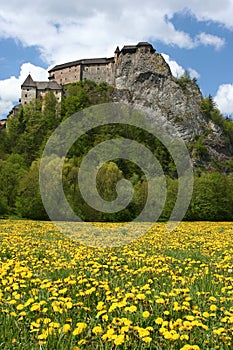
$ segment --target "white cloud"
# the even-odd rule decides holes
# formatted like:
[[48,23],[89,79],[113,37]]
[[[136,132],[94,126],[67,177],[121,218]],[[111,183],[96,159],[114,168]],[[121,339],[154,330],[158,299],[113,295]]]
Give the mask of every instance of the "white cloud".
[[181,76],[185,73],[185,69],[181,66],[175,61],[170,59],[170,56],[166,54],[162,54],[162,55],[167,63],[169,65],[173,76],[177,78]]
[[15,38],[26,46],[37,45],[44,60],[50,64],[59,63],[72,59],[105,55],[111,55],[115,46],[135,42],[139,40],[160,40],[165,43],[187,48],[192,48],[198,45],[210,45],[219,48],[223,45],[223,39],[207,33],[201,33],[197,38],[193,37],[188,33],[180,30],[173,25],[171,20],[174,14],[178,12],[184,13],[189,12],[199,20],[216,21],[232,29],[233,7],[233,0],[225,0],[224,6],[217,0],[208,0],[202,1],[190,0],[188,5],[186,0],[167,0],[162,2],[158,0],[146,0],[142,2],[138,0],[119,1],[91,0],[68,0],[64,2],[41,0],[31,2],[27,0],[20,0],[20,11],[14,11],[18,6],[17,0],[9,0],[1,3],[0,14],[0,38]]
[[233,84],[223,84],[219,86],[216,96],[215,95],[214,100],[216,103],[221,112],[225,114],[229,114],[233,115]]
[[19,100],[21,93],[21,86],[24,81],[30,72],[30,74],[34,80],[43,81],[47,80],[48,76],[47,70],[40,67],[35,66],[30,63],[24,63],[21,67],[19,77],[11,76],[10,78],[0,81],[0,116],[6,115],[12,108],[15,103]]
[[205,32],[203,32],[198,35],[197,35],[195,40],[197,46],[201,44],[202,44],[205,46],[212,46],[216,48],[218,50],[222,48],[225,44],[225,40],[224,39],[214,35],[203,33]]
[[199,79],[200,78],[200,74],[194,69],[192,68],[188,68],[188,71],[191,78],[193,79],[196,78],[194,79]]
[[[175,61],[171,59],[169,55],[163,53],[162,55],[167,63],[169,65],[173,76],[177,78],[181,77],[185,73],[185,69],[181,66]],[[194,78],[198,79],[200,76],[198,72],[195,69],[191,68],[187,68],[187,70],[189,74],[192,79]]]

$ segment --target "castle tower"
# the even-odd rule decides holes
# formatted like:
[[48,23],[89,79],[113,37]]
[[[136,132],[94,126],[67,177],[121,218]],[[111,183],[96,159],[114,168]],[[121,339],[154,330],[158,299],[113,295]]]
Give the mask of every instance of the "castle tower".
[[118,45],[114,53],[114,59],[115,63],[117,63],[120,52],[119,46]]
[[155,50],[151,44],[147,42],[140,42],[135,46],[137,47],[137,51],[141,52],[142,53],[154,53],[155,51]]
[[36,98],[36,94],[37,90],[36,83],[32,78],[30,74],[29,74],[21,86],[21,99],[20,101],[22,105],[24,105],[28,103],[30,101]]

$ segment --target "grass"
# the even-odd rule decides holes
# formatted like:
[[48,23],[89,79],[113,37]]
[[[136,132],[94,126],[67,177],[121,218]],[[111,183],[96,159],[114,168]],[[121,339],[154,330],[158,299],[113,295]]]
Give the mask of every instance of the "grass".
[[[232,223],[183,223],[171,233],[167,233],[165,223],[158,223],[147,233],[126,245],[109,248],[93,248],[85,246],[61,233],[50,222],[14,221],[0,220],[0,350],[20,349],[25,350],[76,350],[80,349],[97,350],[123,349],[192,350],[232,349],[233,319],[233,234]],[[88,234],[91,242],[91,233],[89,228]],[[82,237],[87,233],[79,232]],[[108,224],[113,228],[115,224]]]

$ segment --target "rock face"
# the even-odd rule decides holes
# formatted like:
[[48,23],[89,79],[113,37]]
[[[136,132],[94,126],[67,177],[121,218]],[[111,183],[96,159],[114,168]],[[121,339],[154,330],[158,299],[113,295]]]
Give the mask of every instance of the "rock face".
[[127,54],[121,56],[118,62],[116,70],[115,86],[119,90],[128,90],[130,95],[131,102],[140,105],[151,108],[156,114],[158,118],[162,118],[164,122],[169,121],[175,125],[181,136],[184,140],[190,141],[197,135],[201,135],[208,126],[200,111],[200,103],[202,99],[201,93],[197,85],[191,81],[183,86],[177,82],[171,73],[170,68],[161,55],[156,53],[138,53],[137,55]]

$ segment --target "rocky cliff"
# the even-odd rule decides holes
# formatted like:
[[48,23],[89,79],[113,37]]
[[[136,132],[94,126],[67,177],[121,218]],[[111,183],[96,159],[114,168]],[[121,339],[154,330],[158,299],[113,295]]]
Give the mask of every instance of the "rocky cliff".
[[205,117],[201,112],[200,105],[203,97],[199,88],[195,81],[189,78],[185,78],[177,79],[173,77],[169,66],[165,61],[161,54],[155,53],[139,53],[136,55],[126,54],[121,56],[116,66],[115,81],[116,90],[115,91],[115,100],[122,101],[126,101],[153,109],[153,113],[164,125],[169,122],[173,124],[181,137],[188,142],[192,142],[202,136],[202,140],[207,150],[206,154],[219,160],[228,159],[233,153],[228,141],[224,136],[223,130]]

